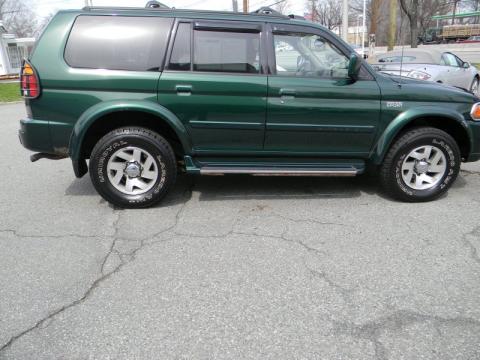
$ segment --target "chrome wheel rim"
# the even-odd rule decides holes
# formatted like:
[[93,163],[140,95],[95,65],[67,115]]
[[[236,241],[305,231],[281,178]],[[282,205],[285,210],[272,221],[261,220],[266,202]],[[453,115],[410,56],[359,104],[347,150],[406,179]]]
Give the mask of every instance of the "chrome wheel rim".
[[158,178],[159,173],[155,158],[147,151],[138,147],[129,146],[118,150],[111,156],[107,164],[107,168],[108,178],[111,184],[118,190],[124,194],[131,195],[138,195],[149,191],[155,184]]
[[479,95],[479,80],[475,80],[472,85],[471,90],[472,93],[476,95]]
[[435,146],[428,145],[416,148],[409,153],[405,158],[402,164],[401,171],[403,181],[406,185],[415,190],[427,190],[432,188],[440,182],[445,174],[447,169],[447,159],[443,152]]

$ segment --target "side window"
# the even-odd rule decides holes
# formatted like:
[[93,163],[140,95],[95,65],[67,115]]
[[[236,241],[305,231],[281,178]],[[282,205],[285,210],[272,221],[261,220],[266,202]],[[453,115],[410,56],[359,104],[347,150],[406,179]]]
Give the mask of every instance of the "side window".
[[170,62],[168,68],[171,70],[176,70],[189,71],[191,68],[191,23],[179,23],[171,55]]
[[456,56],[455,55],[455,59],[459,67],[463,67],[464,62],[459,58]]
[[451,66],[455,67],[459,67],[459,65],[457,62],[456,58],[453,54],[447,53],[442,54],[441,65]]
[[279,33],[274,35],[274,42],[276,61],[276,73],[280,76],[311,76],[325,78],[348,78],[348,67],[349,59],[334,45],[325,39],[317,35],[300,33]]
[[194,71],[219,72],[248,73],[256,74],[260,72],[260,33],[232,32],[214,31],[194,30]]
[[158,71],[164,59],[168,37],[173,20],[168,18],[148,17],[102,16],[91,16],[81,15],[76,19],[67,42],[64,55],[65,60],[69,66],[79,68],[143,71]]

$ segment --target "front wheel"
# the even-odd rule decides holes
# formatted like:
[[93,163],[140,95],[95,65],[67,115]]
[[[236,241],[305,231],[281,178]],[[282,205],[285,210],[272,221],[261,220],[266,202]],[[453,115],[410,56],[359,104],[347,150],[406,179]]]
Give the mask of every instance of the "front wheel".
[[390,149],[381,167],[380,180],[386,192],[395,198],[404,201],[412,202],[429,201],[439,197],[448,190],[455,180],[459,172],[461,160],[460,150],[454,139],[448,134],[436,128],[423,127],[408,131],[395,142]]
[[134,127],[113,130],[98,141],[91,153],[89,168],[91,179],[98,193],[109,202],[116,206],[123,208],[142,208],[151,206],[159,202],[166,194],[175,182],[177,170],[174,153],[168,142],[161,136],[147,129]]

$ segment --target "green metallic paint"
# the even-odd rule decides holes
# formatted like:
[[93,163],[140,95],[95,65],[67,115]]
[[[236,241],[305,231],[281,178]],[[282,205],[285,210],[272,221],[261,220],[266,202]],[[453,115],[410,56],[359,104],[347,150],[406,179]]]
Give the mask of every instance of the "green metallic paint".
[[456,111],[448,108],[440,106],[425,105],[421,106],[413,107],[401,113],[392,120],[388,125],[377,142],[374,153],[372,155],[371,159],[373,163],[377,164],[381,163],[393,140],[402,129],[410,122],[422,118],[437,118],[441,121],[455,121],[462,125],[467,133],[470,143],[471,148],[473,148],[473,134],[466,120]]
[[33,151],[42,152],[48,152],[52,153],[51,139],[48,125],[48,121],[41,120],[35,119],[21,119],[20,122],[20,127],[19,134],[20,140],[23,146]]
[[[319,156],[342,156],[346,153],[356,153],[355,157],[366,158],[371,148],[380,119],[380,89],[375,81],[359,81],[300,77],[270,76],[269,81],[269,93],[267,109],[267,119],[264,151],[276,151],[288,153],[311,151]],[[293,94],[288,96],[282,95],[282,89],[289,89]]]
[[92,124],[106,115],[114,112],[129,111],[142,112],[157,116],[160,121],[165,121],[177,135],[181,142],[185,154],[191,154],[191,146],[186,128],[173,113],[161,105],[147,101],[139,101],[116,100],[112,101],[107,101],[96,104],[83,113],[75,125],[71,136],[69,154],[72,159],[79,159],[81,155],[81,148],[85,135]]
[[[193,151],[207,151],[220,154],[229,151],[262,150],[263,146],[266,111],[267,81],[267,75],[251,75],[220,73],[215,73],[164,71],[161,76],[158,85],[158,102],[173,112],[183,123],[191,137],[193,145]],[[186,87],[190,89],[187,95],[178,91],[179,87]]]
[[[37,71],[42,89],[41,97],[28,101],[29,118],[21,121],[20,135],[24,146],[32,150],[49,153],[64,153],[67,148],[74,163],[85,165],[81,155],[81,145],[90,126],[112,112],[137,111],[149,113],[168,123],[179,137],[185,152],[185,165],[188,172],[198,172],[198,165],[204,163],[242,163],[263,162],[280,165],[314,163],[342,164],[372,161],[377,164],[381,162],[392,141],[402,128],[420,117],[437,117],[439,121],[454,121],[464,128],[470,140],[471,152],[467,161],[479,160],[480,154],[480,124],[470,120],[469,112],[473,103],[480,100],[465,92],[431,83],[402,79],[401,84],[386,75],[374,74],[374,81],[329,80],[310,78],[295,78],[287,79],[276,76],[163,71],[137,72],[70,68],[63,59],[63,53],[70,29],[76,17],[81,14],[178,17],[186,19],[230,20],[307,26],[326,32],[322,26],[298,20],[291,20],[267,16],[174,10],[168,11],[105,9],[92,11],[60,11],[52,20],[43,34],[30,60]],[[282,100],[280,89],[295,90],[295,97],[287,92]],[[400,107],[392,107],[390,103],[401,103]]]
[[434,118],[438,122],[450,121],[461,125],[469,138],[471,151],[474,151],[480,142],[480,133],[475,134],[473,130],[480,125],[470,120],[469,112],[475,100],[471,94],[455,88],[428,82],[413,80],[404,78],[394,81],[389,77],[377,73],[376,77],[382,93],[381,112],[381,118],[378,131],[379,135],[375,141],[369,157],[370,161],[375,164],[381,163],[393,140],[400,131],[411,122],[421,118]]

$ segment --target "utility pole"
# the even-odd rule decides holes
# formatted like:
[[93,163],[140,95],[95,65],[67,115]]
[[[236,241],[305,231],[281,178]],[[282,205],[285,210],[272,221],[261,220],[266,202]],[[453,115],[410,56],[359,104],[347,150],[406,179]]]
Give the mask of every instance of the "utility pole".
[[395,44],[396,26],[397,14],[397,0],[390,0],[389,15],[389,22],[388,43],[388,49],[386,50],[390,51],[394,49]]
[[347,43],[348,41],[348,0],[343,0],[343,4],[342,11],[343,15],[342,16],[342,37]]
[[315,22],[316,14],[316,0],[311,0],[311,6],[312,4],[311,11],[311,18],[312,22]]
[[453,0],[453,6],[452,19],[452,23],[450,24],[454,25],[455,21],[455,17],[457,8],[457,3],[461,0]]
[[362,54],[364,57],[365,53],[365,41],[366,23],[366,0],[363,0],[363,5],[362,24]]
[[249,5],[248,2],[250,1],[246,0],[243,0],[243,11],[244,13],[248,13],[248,9]]
[[236,0],[232,0],[232,8],[233,12],[238,12],[238,1]]

